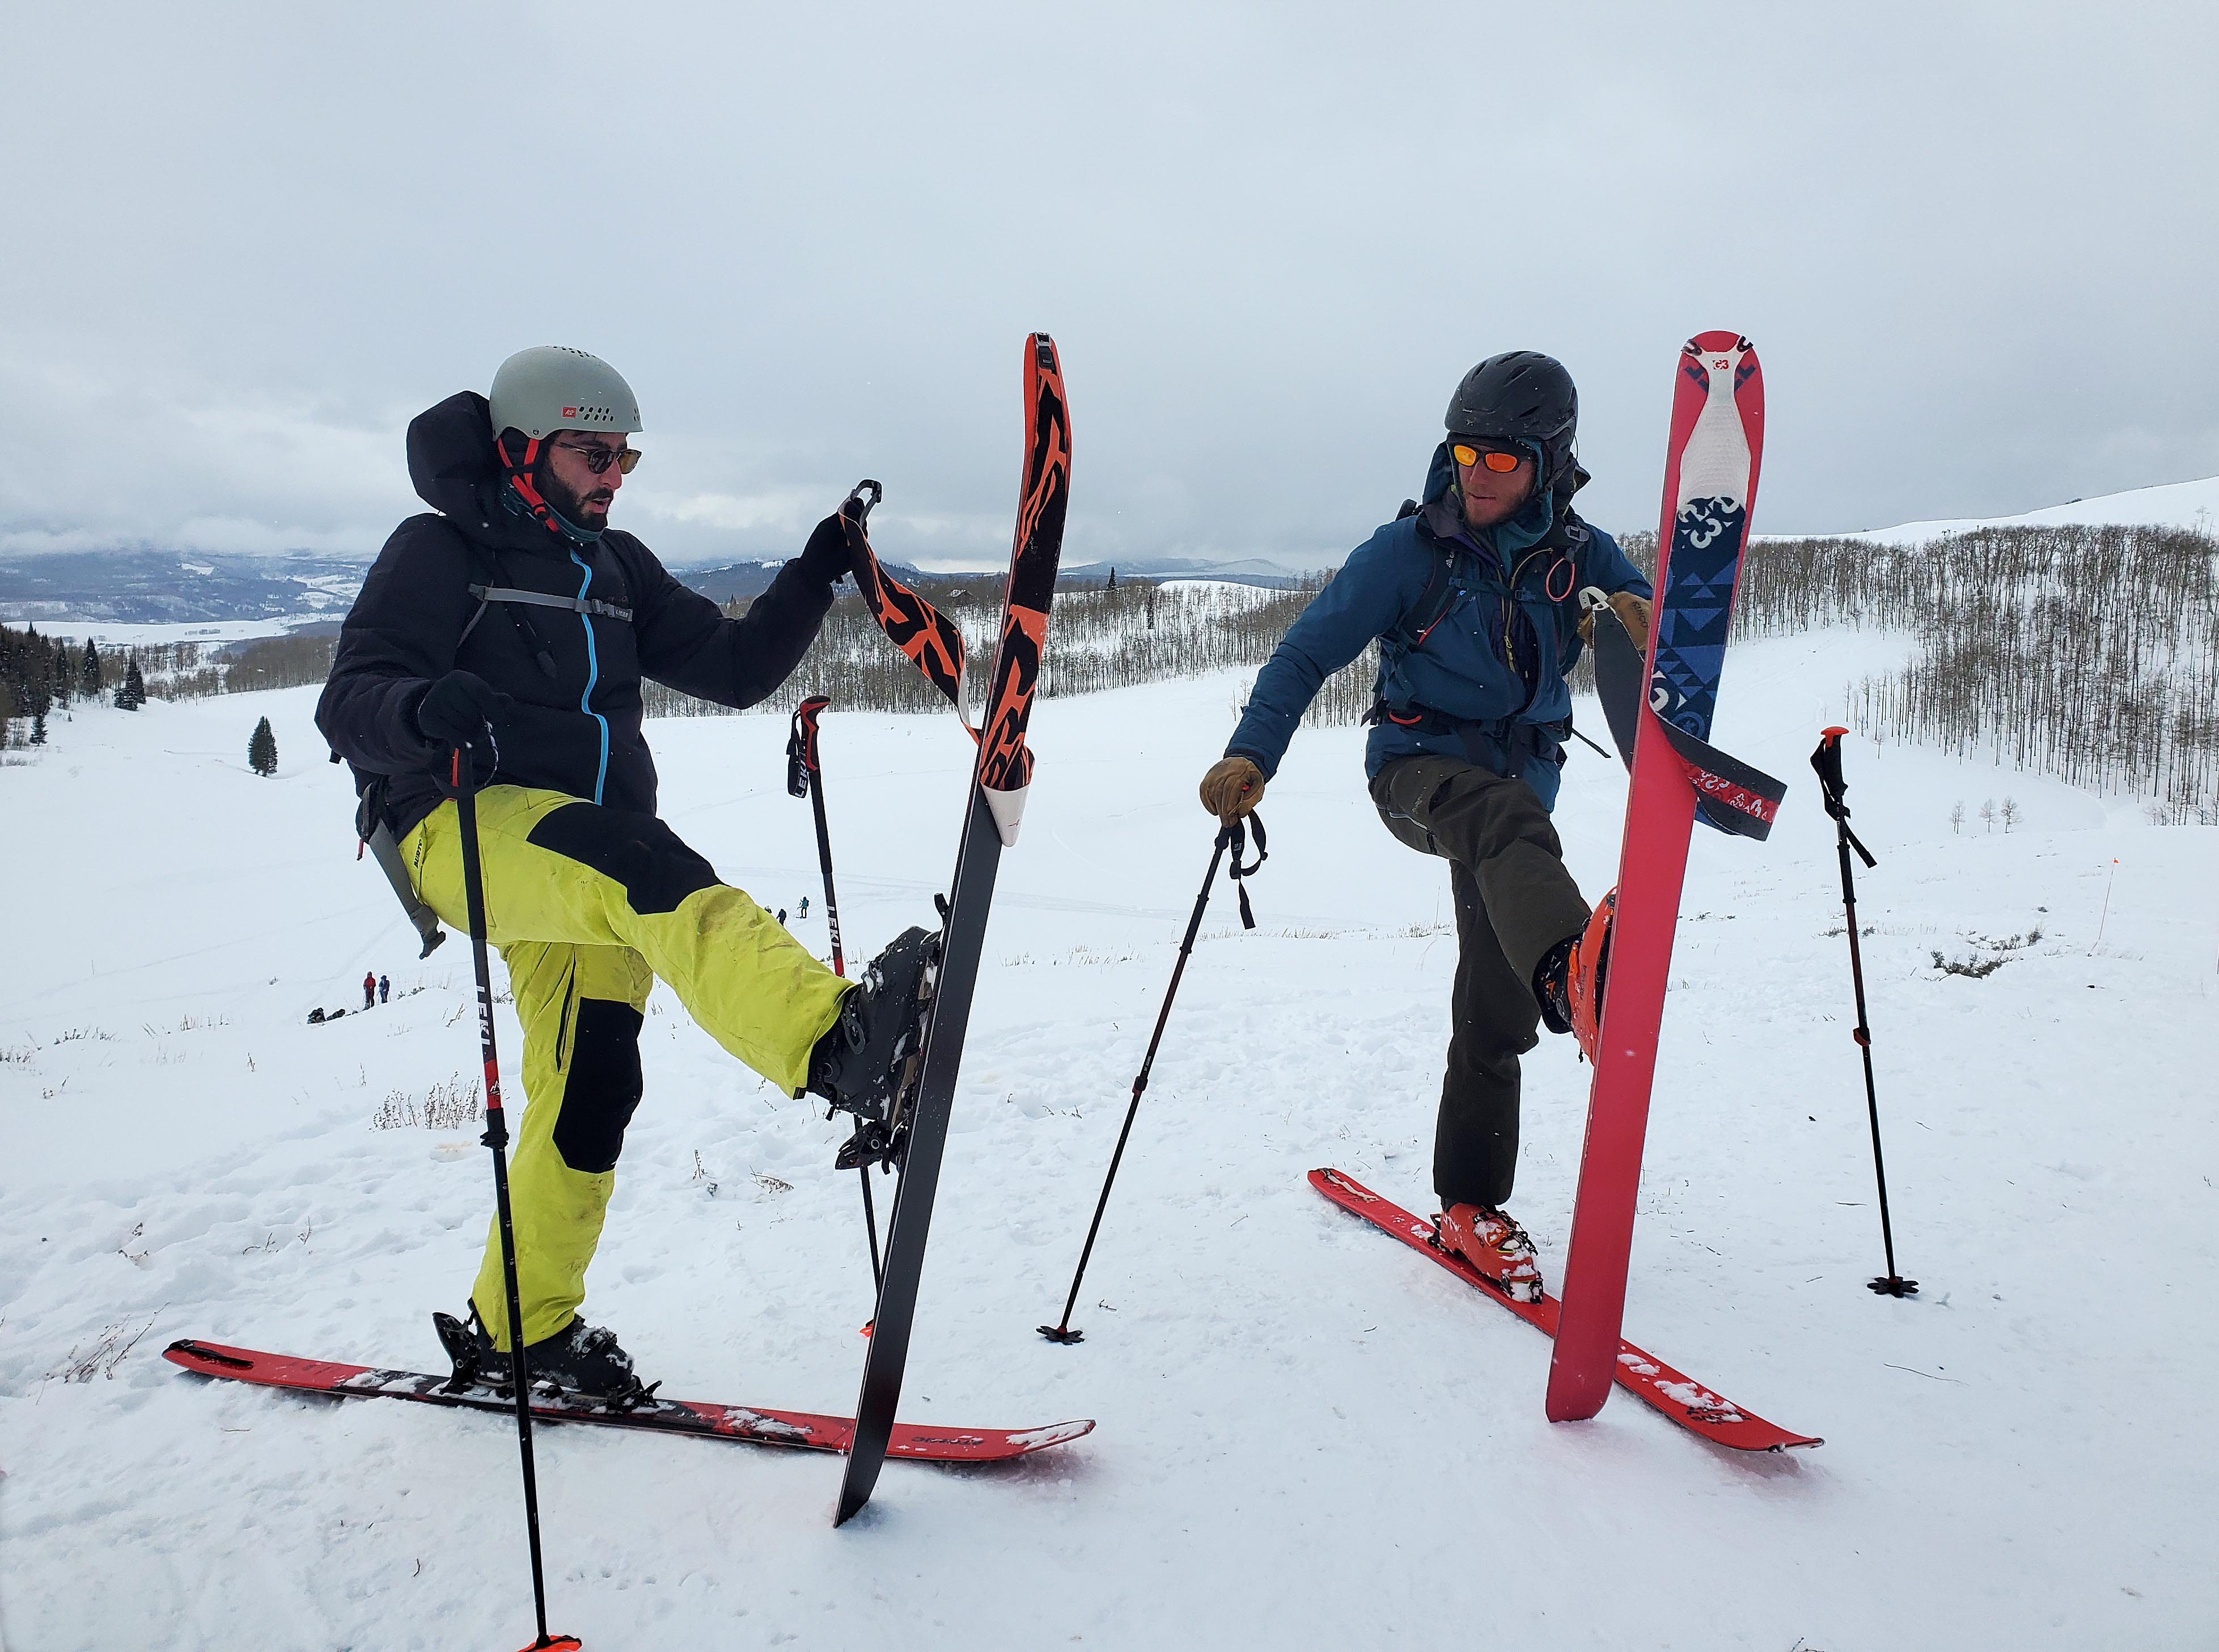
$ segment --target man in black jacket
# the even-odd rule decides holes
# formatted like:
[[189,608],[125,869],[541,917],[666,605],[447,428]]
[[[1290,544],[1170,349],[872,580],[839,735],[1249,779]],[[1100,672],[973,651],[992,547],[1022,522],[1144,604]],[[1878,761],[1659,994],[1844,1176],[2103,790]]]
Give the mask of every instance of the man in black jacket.
[[[488,397],[462,391],[413,420],[407,442],[412,481],[433,512],[408,518],[388,540],[344,626],[316,722],[357,777],[362,835],[390,829],[420,899],[458,929],[467,922],[456,809],[448,794],[458,749],[476,781],[488,939],[502,951],[523,1030],[525,1106],[510,1173],[525,1343],[532,1371],[585,1392],[621,1397],[638,1388],[628,1353],[578,1317],[626,1125],[643,1093],[637,1039],[652,981],[664,979],[702,1028],[755,1071],[798,1095],[805,1088],[859,1113],[881,1110],[918,1029],[917,1002],[934,942],[914,928],[884,953],[860,984],[839,978],[656,817],[656,769],[641,730],[643,676],[734,709],[761,702],[790,674],[815,637],[850,556],[837,517],[826,519],[740,620],[675,581],[637,538],[607,526],[613,498],[640,456],[625,438],[642,427],[631,389],[611,366],[583,351],[543,346],[505,361]],[[505,1351],[510,1343],[497,1234],[490,1232],[471,1301],[481,1345]]]

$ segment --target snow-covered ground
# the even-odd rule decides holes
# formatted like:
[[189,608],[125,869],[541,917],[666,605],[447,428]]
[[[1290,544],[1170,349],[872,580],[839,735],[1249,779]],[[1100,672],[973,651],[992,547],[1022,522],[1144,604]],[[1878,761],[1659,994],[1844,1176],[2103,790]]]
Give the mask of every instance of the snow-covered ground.
[[[1831,837],[1804,760],[1886,641],[1817,636],[1737,647],[1719,738],[1794,788],[1769,844],[1699,835],[1688,884],[1626,1324],[1637,1340],[1824,1449],[1756,1461],[1704,1445],[1622,1394],[1588,1425],[1544,1421],[1545,1338],[1307,1189],[1304,1171],[1333,1164],[1423,1212],[1454,943],[1445,869],[1395,845],[1362,795],[1358,731],[1304,732],[1265,802],[1272,846],[1247,935],[1221,889],[1173,1017],[1077,1317],[1083,1345],[1047,1343],[1211,841],[1192,787],[1231,725],[1230,676],[1040,705],[1040,768],[1021,845],[1005,860],[929,1256],[904,1415],[1011,1426],[1094,1416],[1091,1438],[996,1471],[890,1465],[866,1516],[833,1531],[834,1458],[584,1429],[538,1438],[554,1622],[594,1648],[1541,1647],[1856,1651],[2219,1645],[2211,1264],[2219,1239],[2211,1065],[2219,839],[2037,778],[1898,748],[1849,751],[1850,800],[1880,866],[1860,879],[1899,1259],[1923,1294],[1899,1303],[1862,1288],[1880,1261]],[[423,964],[371,864],[354,862],[345,775],[324,762],[307,691],[76,714],[30,765],[0,767],[0,856],[12,870],[0,1000],[0,1639],[9,1648],[510,1648],[531,1637],[513,1429],[502,1418],[294,1398],[184,1376],[158,1357],[179,1335],[436,1369],[427,1312],[462,1304],[491,1201],[475,1134],[373,1127],[382,1103],[471,1071],[469,956],[458,941]],[[645,1041],[648,1079],[588,1301],[674,1395],[838,1411],[852,1402],[871,1296],[855,1182],[829,1164],[841,1128],[736,1068],[658,988]],[[968,746],[950,719],[830,715],[824,736],[850,957],[925,916],[951,866]],[[778,906],[817,893],[808,809],[784,794],[781,717],[657,724],[666,816],[729,877]],[[1557,1039],[1530,1057],[1519,1211],[1560,1270],[1582,1132],[1586,1071]],[[1617,766],[1581,751],[1557,817],[1583,886],[1610,881],[1625,786]],[[355,1003],[365,967],[392,975],[392,1005],[311,1028],[309,1007]],[[274,780],[246,772],[246,736],[266,711],[283,757]],[[1935,953],[2011,958],[1983,980],[1937,973]],[[2018,829],[1983,831],[1980,803],[2011,797]]]

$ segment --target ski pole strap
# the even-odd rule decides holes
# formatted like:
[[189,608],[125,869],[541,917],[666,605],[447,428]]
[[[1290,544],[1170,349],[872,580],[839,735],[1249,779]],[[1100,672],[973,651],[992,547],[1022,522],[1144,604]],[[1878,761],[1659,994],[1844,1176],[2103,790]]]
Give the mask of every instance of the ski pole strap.
[[555,608],[630,623],[634,616],[631,608],[589,598],[568,597],[549,593],[487,585],[469,586],[469,593],[478,598],[482,605],[500,603]]
[[[1243,928],[1251,930],[1256,927],[1249,897],[1244,880],[1256,873],[1268,857],[1266,831],[1259,815],[1252,810],[1247,816],[1228,822],[1224,828],[1230,853],[1230,874],[1234,884]],[[1243,857],[1246,846],[1248,829],[1252,827],[1256,853],[1255,860],[1244,866]]]

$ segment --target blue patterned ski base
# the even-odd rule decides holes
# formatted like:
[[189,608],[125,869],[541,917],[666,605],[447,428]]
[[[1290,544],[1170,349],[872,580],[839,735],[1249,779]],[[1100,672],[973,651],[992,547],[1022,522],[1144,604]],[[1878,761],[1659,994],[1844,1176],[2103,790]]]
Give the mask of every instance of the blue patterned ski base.
[[1657,618],[1657,640],[1650,692],[1652,707],[1671,724],[1707,742],[1711,735],[1748,516],[1742,506],[1725,498],[1691,500],[1677,512]]

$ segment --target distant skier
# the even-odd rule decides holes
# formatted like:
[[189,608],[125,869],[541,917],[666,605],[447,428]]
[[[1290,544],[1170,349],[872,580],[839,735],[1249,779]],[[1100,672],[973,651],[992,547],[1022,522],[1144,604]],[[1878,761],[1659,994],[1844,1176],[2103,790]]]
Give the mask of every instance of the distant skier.
[[389,998],[389,978],[381,974],[377,982],[377,1001],[382,1005],[387,1003]]
[[[489,938],[502,950],[524,1034],[525,1109],[510,1178],[525,1335],[532,1374],[590,1394],[625,1397],[641,1386],[615,1336],[578,1318],[626,1126],[643,1093],[638,1039],[652,981],[668,981],[694,1019],[738,1060],[797,1096],[805,1088],[851,1111],[880,1112],[919,1024],[918,992],[935,941],[919,928],[894,941],[859,984],[833,975],[656,817],[656,773],[641,729],[643,677],[734,709],[758,703],[787,678],[816,635],[851,557],[839,519],[829,517],[739,620],[675,581],[638,539],[607,525],[614,495],[639,458],[625,438],[642,427],[631,389],[606,363],[580,351],[546,346],[513,355],[495,374],[489,397],[462,391],[419,415],[407,433],[411,479],[437,513],[412,516],[388,538],[345,624],[316,719],[326,739],[354,767],[364,837],[389,828],[420,897],[451,927],[467,927],[457,810],[444,793],[455,748],[467,748],[482,791],[477,799]],[[498,1236],[491,1231],[470,1301],[480,1349],[509,1346]]]
[[800,919],[805,921],[809,915],[810,899],[806,895],[799,899],[798,910],[798,915]]
[[778,923],[782,927],[786,926],[787,922],[787,912],[786,909],[780,909],[776,915]]
[[377,982],[376,973],[367,972],[363,983],[364,995],[364,1009],[373,1008],[376,1001],[376,989]]
[[1260,673],[1226,752],[1201,783],[1203,806],[1228,820],[1253,810],[1321,682],[1378,639],[1381,661],[1365,758],[1371,794],[1388,829],[1408,848],[1449,860],[1460,944],[1433,1162],[1439,1243],[1467,1257],[1518,1300],[1538,1301],[1543,1289],[1530,1238],[1501,1208],[1513,1190],[1518,1142],[1520,1054],[1535,1045],[1537,1021],[1578,1037],[1591,1057],[1607,947],[1610,904],[1593,916],[1567,869],[1551,821],[1571,716],[1568,674],[1592,628],[1577,611],[1580,590],[1600,587],[1638,641],[1648,636],[1650,587],[1608,535],[1581,520],[1569,501],[1589,477],[1576,459],[1577,394],[1562,364],[1538,352],[1514,351],[1482,361],[1457,387],[1421,501],[1374,533],[1295,623]]

